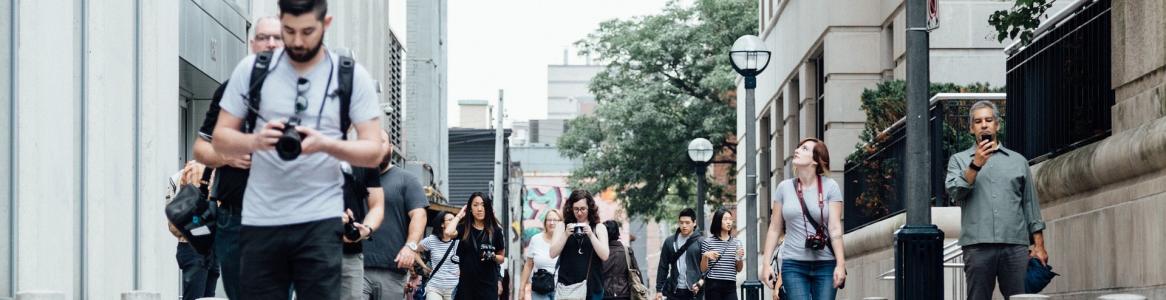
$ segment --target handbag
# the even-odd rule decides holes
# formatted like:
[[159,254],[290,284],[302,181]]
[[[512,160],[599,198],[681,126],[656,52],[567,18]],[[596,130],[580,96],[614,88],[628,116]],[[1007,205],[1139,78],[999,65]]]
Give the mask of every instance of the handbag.
[[[177,187],[177,191],[169,200],[164,209],[165,214],[169,222],[180,231],[193,248],[201,255],[207,255],[211,252],[214,241],[216,228],[215,206],[206,194],[199,188],[191,184],[182,184]],[[203,181],[213,178],[215,171],[203,174]],[[214,183],[206,183],[209,185]]]
[[540,294],[547,294],[551,293],[555,291],[555,275],[548,271],[544,269],[538,269],[532,277],[532,283],[531,287],[532,291],[536,292]]
[[587,256],[588,262],[587,272],[583,280],[577,283],[567,285],[556,281],[555,286],[555,295],[554,299],[561,300],[588,300],[588,295],[587,286],[591,265],[593,260],[591,259],[590,255]]
[[627,262],[628,270],[627,275],[628,275],[632,290],[631,297],[632,300],[647,300],[649,293],[647,287],[643,284],[640,270],[631,268],[632,261],[630,259],[629,249],[625,246],[624,247],[625,261]]

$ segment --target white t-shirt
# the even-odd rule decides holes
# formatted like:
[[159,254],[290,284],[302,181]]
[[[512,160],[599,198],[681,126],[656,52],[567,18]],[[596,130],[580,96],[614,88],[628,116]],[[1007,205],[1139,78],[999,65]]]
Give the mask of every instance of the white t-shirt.
[[[342,217],[343,209],[342,178],[339,160],[324,153],[303,154],[291,161],[283,161],[274,150],[252,152],[252,166],[243,202],[242,224],[252,226],[274,226],[295,224]],[[339,86],[338,70],[339,56],[327,50],[327,57],[302,76],[309,81],[307,92],[303,94],[307,100],[307,108],[299,114],[302,126],[314,128],[322,134],[337,139],[341,138],[340,121],[340,99],[334,92]],[[269,120],[287,119],[295,114],[299,75],[279,48],[273,54],[270,70],[261,90],[261,102],[257,110],[264,119],[256,119],[256,127],[260,128]],[[372,78],[358,63],[354,71],[353,86],[349,114],[353,125],[379,117],[378,98]],[[224,112],[245,120],[249,109],[245,96],[248,92],[252,68],[256,55],[251,55],[241,61],[235,68],[220,104]]]
[[524,257],[533,260],[534,266],[532,273],[540,269],[548,270],[548,272],[555,273],[555,266],[557,262],[557,258],[551,258],[549,252],[550,246],[544,237],[544,233],[538,233],[532,237]]

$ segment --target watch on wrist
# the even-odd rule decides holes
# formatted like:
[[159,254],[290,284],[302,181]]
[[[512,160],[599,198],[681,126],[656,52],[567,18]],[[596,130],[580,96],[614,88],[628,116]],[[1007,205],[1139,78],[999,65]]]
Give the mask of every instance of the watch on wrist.
[[407,244],[406,242],[406,247],[407,247],[412,251],[416,252],[418,248],[418,246],[416,242],[408,242]]
[[982,168],[982,166],[980,166],[976,165],[974,161],[973,161],[969,163],[969,168],[975,171],[979,172]]

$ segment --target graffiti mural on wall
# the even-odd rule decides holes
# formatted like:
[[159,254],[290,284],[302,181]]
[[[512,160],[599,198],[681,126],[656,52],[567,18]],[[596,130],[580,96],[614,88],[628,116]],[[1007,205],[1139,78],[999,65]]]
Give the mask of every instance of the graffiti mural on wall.
[[[524,246],[532,236],[543,231],[543,220],[547,211],[553,208],[562,210],[562,204],[571,193],[571,189],[560,186],[547,186],[527,185],[526,194],[523,200],[522,213],[522,236]],[[606,220],[615,218],[620,204],[614,200],[616,196],[613,191],[608,190],[594,196],[599,210],[600,220]]]

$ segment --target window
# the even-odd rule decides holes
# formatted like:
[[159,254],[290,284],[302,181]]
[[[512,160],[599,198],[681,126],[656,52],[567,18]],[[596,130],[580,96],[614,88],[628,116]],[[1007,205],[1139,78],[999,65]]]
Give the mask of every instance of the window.
[[814,91],[816,95],[814,97],[815,101],[816,117],[815,121],[816,123],[815,133],[819,139],[824,139],[824,132],[826,129],[826,122],[824,117],[825,107],[825,97],[824,86],[827,80],[824,67],[824,54],[813,60],[815,72],[815,76]]

